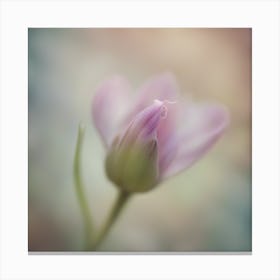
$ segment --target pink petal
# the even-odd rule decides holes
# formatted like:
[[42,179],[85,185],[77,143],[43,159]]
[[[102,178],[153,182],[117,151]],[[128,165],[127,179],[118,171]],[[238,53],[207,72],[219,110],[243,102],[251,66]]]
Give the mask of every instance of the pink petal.
[[150,79],[138,90],[134,107],[132,108],[125,121],[126,124],[138,113],[151,104],[154,100],[158,100],[162,101],[166,100],[173,101],[177,100],[178,94],[178,88],[175,77],[170,73],[164,73],[154,77]]
[[165,100],[173,101],[177,99],[178,95],[178,88],[176,80],[173,74],[167,72],[156,76],[147,81],[139,90],[139,95],[138,106],[142,106],[144,107],[151,103],[153,100],[157,99],[162,101]]
[[92,113],[93,121],[103,140],[106,146],[109,147],[120,126],[120,125],[128,111],[130,98],[130,86],[126,79],[117,75],[112,78],[107,80],[100,84],[96,91],[96,95],[94,97],[92,105]]
[[222,134],[229,123],[229,115],[227,109],[221,106],[212,104],[195,104],[193,103],[188,106],[184,113],[184,118],[180,121],[182,125],[181,133],[178,144],[178,151],[174,160],[162,175],[163,179],[174,175],[188,168],[203,156],[209,150]]
[[159,126],[161,119],[165,117],[166,113],[166,108],[164,105],[164,103],[158,100],[155,100],[152,105],[147,107],[135,116],[123,134],[120,138],[120,146],[123,145],[139,144],[144,143],[152,139],[157,140],[157,130]]
[[169,102],[164,102],[167,109],[167,114],[166,118],[162,120],[157,131],[158,143],[159,170],[161,174],[164,173],[177,154],[178,142],[177,124],[178,118],[177,114],[178,112],[178,103],[172,104],[167,103]]

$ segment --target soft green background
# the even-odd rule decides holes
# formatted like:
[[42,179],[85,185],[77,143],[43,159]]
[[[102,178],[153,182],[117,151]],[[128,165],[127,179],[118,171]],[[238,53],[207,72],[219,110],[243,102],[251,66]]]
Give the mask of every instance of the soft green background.
[[190,169],[170,179],[151,192],[136,196],[132,199],[100,249],[106,251],[251,251],[251,46],[251,29],[29,29],[29,66],[29,161],[29,220],[29,251],[78,251],[82,249],[83,239],[83,225],[73,186],[72,169],[73,156],[79,120],[87,125],[83,154],[83,171],[87,195],[97,227],[101,224],[116,194],[116,188],[107,180],[103,169],[105,153],[101,140],[91,121],[90,109],[95,87],[102,80],[114,74],[123,74],[130,80],[135,89],[148,77],[164,71],[170,71],[175,74],[183,94],[191,94],[195,100],[210,100],[223,103],[230,109],[231,123],[225,135],[205,157]]

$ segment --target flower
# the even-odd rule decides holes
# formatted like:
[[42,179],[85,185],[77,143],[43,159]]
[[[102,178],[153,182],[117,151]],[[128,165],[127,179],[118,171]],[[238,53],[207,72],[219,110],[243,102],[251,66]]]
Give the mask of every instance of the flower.
[[169,73],[164,73],[149,80],[140,88],[136,97],[132,97],[130,85],[124,77],[115,76],[99,85],[93,100],[92,111],[93,121],[107,149],[106,170],[109,179],[125,192],[142,192],[150,190],[166,179],[190,167],[208,151],[223,133],[229,122],[229,115],[227,109],[222,105],[211,103],[198,103],[178,97],[179,91],[174,76]]

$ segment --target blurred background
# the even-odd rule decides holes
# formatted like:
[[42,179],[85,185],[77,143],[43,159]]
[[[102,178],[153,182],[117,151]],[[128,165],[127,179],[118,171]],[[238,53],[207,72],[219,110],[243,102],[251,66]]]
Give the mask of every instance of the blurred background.
[[171,252],[250,251],[252,239],[251,232],[251,94],[251,54],[252,50],[251,29],[214,29],[210,28],[200,29],[192,28],[166,29],[38,29],[30,28],[28,34],[29,110],[28,169],[29,175],[28,194],[28,239],[29,251],[83,251],[83,224],[73,184],[72,165],[79,121],[83,121],[87,125],[82,157],[82,166],[87,196],[96,226],[100,227],[116,195],[116,189],[107,179],[104,170],[105,148],[91,121],[90,108],[95,89],[99,82],[115,74],[125,75],[136,90],[150,76],[166,71],[172,72],[177,78],[182,94],[191,93],[195,100],[210,100],[223,103],[230,109],[231,123],[226,133],[205,157],[188,170],[168,180],[152,191],[133,197],[99,250],[115,252],[124,251],[130,252],[159,251]]

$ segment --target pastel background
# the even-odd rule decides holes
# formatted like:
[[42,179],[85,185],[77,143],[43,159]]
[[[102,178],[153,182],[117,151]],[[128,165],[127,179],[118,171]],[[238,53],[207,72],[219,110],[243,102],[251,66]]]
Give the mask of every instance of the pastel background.
[[114,74],[123,74],[129,79],[136,90],[146,79],[156,74],[167,71],[172,72],[177,78],[182,94],[191,94],[194,100],[209,100],[223,103],[228,107],[231,115],[231,123],[225,134],[208,154],[190,169],[168,180],[151,192],[135,196],[129,203],[104,243],[100,250],[117,252],[121,251],[136,252],[146,251],[183,252],[206,252],[251,251],[251,189],[251,99],[252,95],[251,80],[251,56],[252,50],[251,29],[213,29],[209,28],[201,29],[190,28],[182,29],[38,29],[30,28],[28,34],[28,90],[29,122],[28,155],[28,251],[81,251],[83,242],[83,226],[73,184],[72,165],[79,121],[83,121],[87,126],[82,158],[83,172],[87,195],[95,221],[96,226],[100,227],[116,194],[116,190],[106,177],[103,166],[105,150],[98,134],[91,121],[90,109],[94,91],[98,83]]

